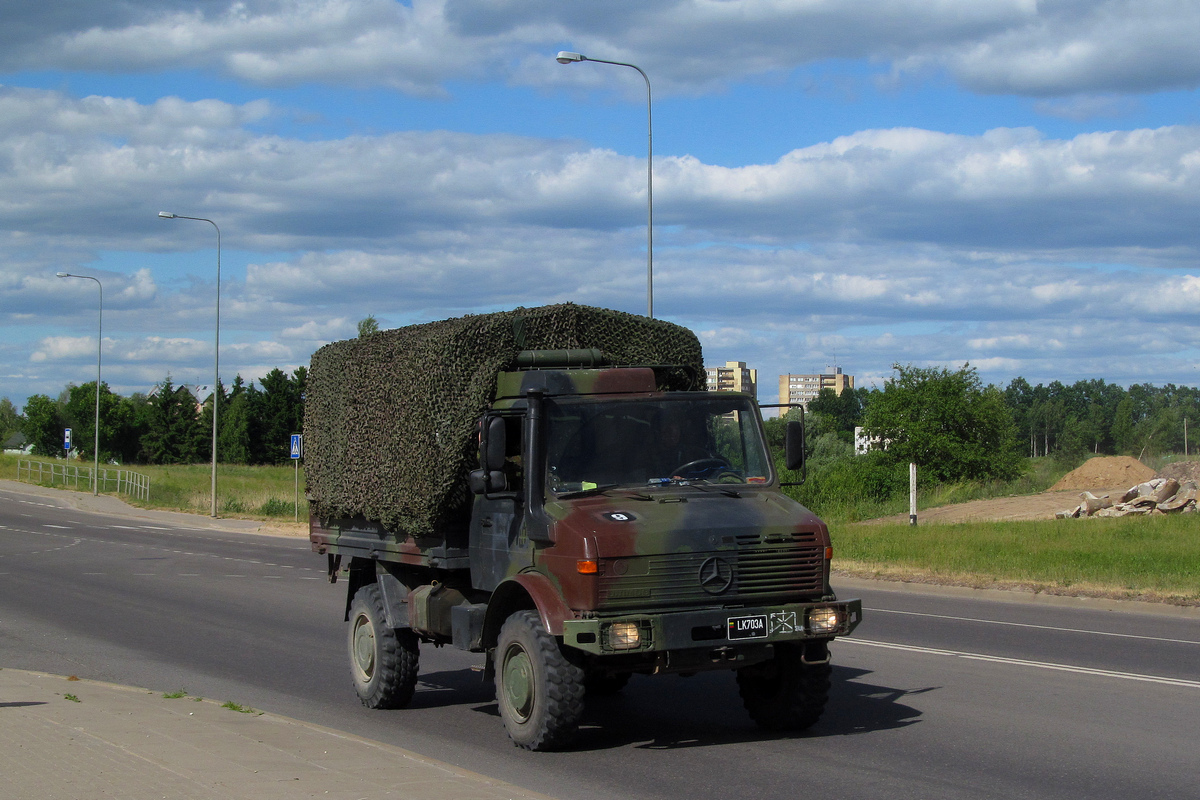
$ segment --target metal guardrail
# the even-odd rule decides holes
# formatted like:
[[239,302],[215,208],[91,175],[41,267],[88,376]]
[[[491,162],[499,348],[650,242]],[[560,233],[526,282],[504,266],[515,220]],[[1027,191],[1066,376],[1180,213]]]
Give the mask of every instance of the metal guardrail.
[[[94,471],[93,467],[18,459],[17,480],[33,483],[54,485],[59,484],[92,490],[96,489]],[[150,483],[149,476],[129,470],[101,468],[99,472],[99,492],[117,491],[144,501],[149,499]]]

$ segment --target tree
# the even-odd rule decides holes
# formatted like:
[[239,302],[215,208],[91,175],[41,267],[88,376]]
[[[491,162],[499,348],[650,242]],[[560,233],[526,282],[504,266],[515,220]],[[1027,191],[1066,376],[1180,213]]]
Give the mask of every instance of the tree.
[[357,326],[359,338],[365,338],[379,332],[379,325],[374,315],[370,315],[359,322]]
[[[73,432],[73,443],[78,450],[81,458],[94,459],[96,410],[95,381],[70,388],[65,414]],[[107,461],[117,454],[117,443],[122,425],[120,397],[111,392],[107,384],[102,382],[100,393],[100,460]]]
[[197,443],[203,439],[194,396],[184,387],[174,387],[169,376],[158,386],[155,396],[151,400],[147,432],[141,436],[142,454],[148,463],[170,464],[198,461]]
[[834,389],[827,387],[821,389],[816,397],[807,404],[808,411],[826,418],[831,429],[839,433],[844,441],[852,442],[854,428],[859,424],[862,414],[862,404],[861,395],[853,390],[847,389],[838,394]]
[[57,403],[46,395],[38,394],[28,398],[24,407],[24,420],[22,431],[31,445],[33,454],[45,457],[56,457],[63,453],[63,430],[65,426]]
[[866,433],[885,442],[887,458],[899,463],[916,462],[928,478],[940,481],[994,479],[1010,479],[1020,474],[1021,462],[1012,417],[1000,391],[994,387],[982,387],[976,370],[965,363],[960,370],[893,365],[898,376],[886,383],[883,391],[872,397],[864,418]]
[[1135,449],[1134,410],[1134,401],[1129,398],[1125,398],[1117,405],[1110,431],[1111,438],[1118,453],[1127,454]]
[[0,398],[0,442],[6,441],[12,435],[21,430],[21,420],[14,405],[8,397]]
[[123,464],[139,462],[142,452],[141,437],[149,431],[152,406],[150,399],[144,393],[135,393],[128,397],[120,398],[120,406],[117,415],[120,425],[116,440],[112,446],[117,455],[117,460]]
[[293,381],[279,368],[275,368],[261,379],[262,393],[259,411],[262,428],[260,459],[264,463],[287,463],[290,459],[290,435],[301,431],[301,422],[297,419],[300,405],[299,394]]

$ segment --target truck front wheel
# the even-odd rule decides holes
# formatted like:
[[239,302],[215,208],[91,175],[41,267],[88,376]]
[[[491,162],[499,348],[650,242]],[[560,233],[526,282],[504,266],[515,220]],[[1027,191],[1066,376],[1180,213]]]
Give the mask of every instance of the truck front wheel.
[[500,631],[495,656],[496,666],[495,677],[498,706],[507,731],[515,745],[532,750],[547,750],[565,746],[575,738],[583,709],[584,671],[569,661],[562,653],[555,638],[546,631],[536,611],[527,610],[514,613],[505,621]]
[[359,589],[352,602],[349,615],[348,650],[352,677],[355,689],[363,705],[372,708],[394,709],[404,707],[411,701],[417,681],[419,657],[419,641],[411,629],[392,629],[387,625],[381,592],[377,584],[370,584]]
[[805,664],[802,659],[803,650],[798,647],[777,644],[775,656],[771,661],[737,670],[737,681],[744,706],[753,720],[762,728],[769,730],[803,730],[816,723],[822,714],[828,698],[831,669],[829,664]]

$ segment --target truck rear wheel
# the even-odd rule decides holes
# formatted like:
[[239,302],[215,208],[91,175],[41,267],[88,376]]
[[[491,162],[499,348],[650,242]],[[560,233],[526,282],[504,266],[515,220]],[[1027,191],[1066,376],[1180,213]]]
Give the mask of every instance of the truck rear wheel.
[[829,664],[805,664],[801,658],[803,651],[797,647],[777,644],[776,655],[772,660],[737,671],[737,681],[744,706],[753,720],[762,728],[769,730],[803,730],[817,722],[824,710],[828,697],[831,669]]
[[514,613],[505,621],[500,631],[495,656],[496,693],[500,712],[509,736],[516,745],[529,750],[547,750],[565,746],[575,738],[583,709],[584,671],[569,661],[561,651],[555,638],[546,631],[536,611],[527,610]]
[[348,651],[354,687],[363,705],[372,708],[392,709],[405,707],[412,699],[417,681],[419,658],[419,641],[411,629],[392,629],[387,625],[381,592],[377,584],[370,584],[359,589],[352,602],[349,615]]

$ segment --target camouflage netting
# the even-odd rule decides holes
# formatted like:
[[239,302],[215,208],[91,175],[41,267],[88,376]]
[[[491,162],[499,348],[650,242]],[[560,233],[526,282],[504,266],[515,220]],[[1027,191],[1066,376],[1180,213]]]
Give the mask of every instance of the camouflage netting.
[[680,365],[687,368],[660,374],[661,388],[675,390],[704,389],[704,373],[700,343],[691,331],[673,324],[636,315],[573,304],[565,304],[451,319],[380,332],[363,338],[330,343],[313,354],[308,377],[304,426],[307,492],[313,512],[321,519],[362,516],[411,535],[431,535],[449,525],[464,525],[471,504],[465,475],[477,465],[476,424],[493,397],[498,373],[510,368],[518,352],[528,349],[599,348],[614,365]]

